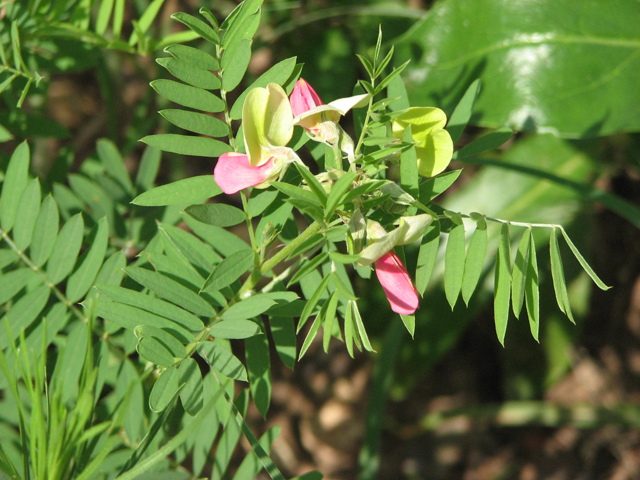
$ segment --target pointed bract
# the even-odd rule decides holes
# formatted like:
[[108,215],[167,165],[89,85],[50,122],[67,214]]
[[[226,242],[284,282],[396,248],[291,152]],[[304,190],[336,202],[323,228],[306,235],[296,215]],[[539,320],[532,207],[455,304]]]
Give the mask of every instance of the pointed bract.
[[392,250],[375,261],[375,269],[377,277],[394,312],[403,315],[411,315],[415,312],[419,305],[419,297],[406,269],[396,254]]

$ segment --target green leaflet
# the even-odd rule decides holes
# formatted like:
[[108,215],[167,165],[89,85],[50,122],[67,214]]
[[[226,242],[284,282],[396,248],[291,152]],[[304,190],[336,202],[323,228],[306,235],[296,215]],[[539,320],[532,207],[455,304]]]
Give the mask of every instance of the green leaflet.
[[[195,236],[189,232],[175,226],[166,224],[160,224],[158,228],[163,235],[163,242],[168,255],[170,251],[174,252],[177,251],[176,255],[190,267],[199,267],[207,271],[212,270],[213,266],[221,261],[221,257],[215,253],[211,247],[200,240]],[[198,286],[203,285],[200,282]]]
[[149,407],[156,412],[161,412],[167,408],[178,391],[179,389],[179,374],[175,368],[168,368],[162,372],[152,388],[149,398]]
[[[246,339],[258,335],[262,333],[258,324],[252,321],[241,318],[235,319],[228,319],[214,325],[209,330],[209,334],[213,337],[227,339]],[[242,317],[245,315],[241,315],[238,317]]]
[[38,178],[33,178],[26,186],[21,196],[17,210],[20,214],[16,216],[14,224],[13,237],[14,242],[19,249],[23,251],[27,249],[31,242],[36,221],[40,210],[41,194],[40,183]]
[[31,241],[31,247],[30,254],[31,260],[37,267],[41,267],[49,258],[58,237],[58,227],[60,223],[60,215],[58,212],[58,206],[52,196],[47,195],[41,205],[33,232],[33,237]]
[[462,282],[462,297],[467,306],[476,287],[483,269],[487,246],[487,237],[486,222],[482,221],[482,226],[479,222],[472,236],[468,247],[465,260],[464,271]]
[[255,256],[253,250],[245,249],[232,254],[224,259],[212,272],[205,282],[202,291],[216,291],[228,286],[238,279],[243,274],[254,264]]
[[460,219],[460,223],[455,225],[450,232],[445,254],[445,267],[444,284],[446,297],[452,309],[453,310],[461,289],[463,280],[465,261],[465,230],[464,225]]
[[72,270],[76,262],[82,244],[84,225],[82,214],[78,213],[69,220],[65,224],[60,231],[47,264],[47,275],[50,281],[54,284],[61,282]]
[[[171,367],[174,363],[174,359],[167,347],[155,338],[150,336],[148,337],[144,336],[139,339],[136,348],[137,352],[145,359],[157,365],[164,367]],[[158,405],[158,400],[153,401],[150,398],[150,405],[153,411],[161,411],[165,405],[161,406]],[[151,396],[152,398],[154,395],[153,389]],[[156,406],[152,406],[152,401],[154,405]]]
[[345,195],[352,185],[352,182],[356,179],[357,175],[355,172],[347,172],[335,182],[330,191],[326,203],[325,220],[329,220],[338,206],[340,205]]
[[334,330],[334,323],[336,316],[336,311],[338,303],[339,297],[339,293],[337,289],[331,296],[328,302],[323,321],[323,346],[325,353],[328,352],[329,346],[330,341]]
[[214,94],[202,89],[171,80],[165,79],[159,79],[154,81],[149,85],[160,95],[171,101],[183,106],[213,113],[224,111],[224,102]]
[[267,296],[258,294],[247,298],[233,305],[227,310],[222,315],[223,320],[242,320],[252,318],[261,314],[268,310],[272,306],[276,304],[276,302]]
[[225,204],[215,203],[206,205],[200,204],[192,205],[186,208],[185,212],[198,221],[210,225],[221,227],[227,227],[236,225],[245,221],[246,217],[244,212],[238,208]]
[[[4,315],[0,321],[0,329],[6,333],[6,325],[10,326],[12,335],[14,341],[18,337],[23,329],[26,330],[42,311],[46,305],[50,295],[50,290],[48,286],[44,285],[33,290],[25,295],[13,304],[11,310]],[[10,340],[4,332],[0,337],[0,349],[8,348]]]
[[282,85],[287,81],[295,69],[296,63],[296,58],[294,57],[283,60],[272,67],[263,74],[244,91],[238,98],[231,109],[230,114],[233,120],[241,119],[244,100],[250,91],[258,87],[265,87],[270,83],[275,83]]
[[572,252],[582,267],[585,271],[599,288],[605,291],[612,287],[606,285],[602,281],[597,275],[586,261],[565,231],[564,229],[560,229],[561,232]]
[[438,251],[440,239],[440,221],[434,221],[427,229],[421,241],[416,270],[416,288],[420,295],[423,295],[427,287],[433,271]]
[[178,127],[189,131],[213,137],[223,137],[228,135],[229,130],[228,125],[216,118],[206,114],[198,113],[180,109],[167,109],[158,112],[167,120]]
[[185,358],[178,367],[180,377],[179,382],[183,387],[180,392],[180,399],[185,410],[189,415],[194,416],[199,412],[203,404],[203,386],[201,373],[197,363],[193,358]]
[[501,228],[501,233],[495,272],[494,313],[496,331],[499,341],[504,347],[504,341],[507,327],[509,312],[509,305],[511,289],[511,254],[509,228],[509,224],[503,224]]
[[[187,350],[181,341],[171,334],[168,330],[146,325],[139,325],[134,329],[134,333],[140,340],[138,346],[144,337],[148,337],[158,342],[171,356],[171,365],[164,365],[156,362],[154,362],[164,366],[169,366],[173,365],[173,357],[180,359],[185,358],[187,354]],[[139,348],[138,349],[139,353],[142,355]]]
[[28,282],[36,278],[36,273],[31,269],[27,267],[9,271],[0,275],[0,305],[4,304],[12,298],[26,286]]
[[233,355],[229,350],[213,342],[206,342],[199,343],[197,348],[199,353],[204,357],[215,370],[232,379],[242,381],[247,381],[247,374],[245,368],[238,358]]
[[434,177],[429,178],[419,184],[419,200],[424,204],[431,202],[436,197],[448,189],[455,181],[463,170],[455,170],[442,173]]
[[66,288],[66,295],[69,301],[76,302],[81,299],[94,284],[94,281],[102,265],[108,244],[109,230],[107,220],[104,216],[98,223],[95,228],[93,234],[88,240],[90,247],[84,255],[79,260],[79,266],[73,274],[69,278]]
[[202,175],[188,178],[154,188],[141,194],[131,202],[136,205],[147,206],[156,206],[177,205],[200,202],[209,198],[214,197],[222,193],[222,191],[215,182],[212,175]]
[[201,37],[210,42],[216,44],[220,43],[219,37],[215,30],[201,20],[186,13],[180,12],[171,15],[171,18],[182,23],[195,32]]
[[464,130],[470,119],[475,101],[480,87],[480,80],[476,78],[469,86],[455,108],[450,118],[446,128],[449,132],[454,143],[458,140]]
[[217,71],[220,67],[218,61],[211,55],[200,49],[184,45],[176,44],[167,47],[163,50],[175,58],[198,68],[208,70]]
[[525,296],[527,311],[531,332],[534,338],[538,341],[538,336],[540,320],[539,291],[539,281],[536,251],[533,233],[529,230],[526,234],[530,235],[529,259],[527,265],[527,271],[525,285]]
[[245,339],[245,352],[250,388],[253,399],[258,410],[263,417],[266,417],[269,408],[271,395],[271,381],[269,343],[266,335],[258,335]]
[[191,290],[179,283],[159,273],[148,270],[139,267],[131,266],[125,269],[126,273],[137,282],[153,291],[167,300],[197,315],[208,316],[215,316],[215,311],[209,303]]
[[210,90],[219,89],[221,85],[221,81],[216,75],[209,71],[174,58],[168,57],[156,58],[157,63],[165,68],[175,77],[190,85],[198,88]]
[[514,132],[509,128],[502,128],[492,132],[491,132],[478,138],[472,142],[466,145],[455,153],[454,158],[459,159],[474,156],[487,151],[492,150],[502,145],[512,137]]
[[2,187],[2,192],[0,195],[0,225],[5,232],[9,232],[13,227],[22,193],[25,189],[27,185],[30,159],[30,152],[28,144],[25,140],[14,151],[8,165]]
[[223,67],[222,78],[222,88],[226,91],[230,91],[234,89],[238,86],[245,74],[251,59],[251,55],[252,39],[245,38],[231,48],[224,51],[221,62]]
[[571,310],[571,307],[569,302],[566,284],[557,236],[557,229],[553,228],[549,243],[552,276],[555,293],[558,305],[561,311],[566,314],[572,323],[575,323]]
[[129,194],[133,194],[133,185],[121,154],[114,143],[107,139],[99,139],[97,143],[97,153],[106,170]]
[[297,355],[296,350],[296,346],[295,325],[292,317],[281,316],[273,316],[269,318],[270,324],[271,332],[275,347],[282,362],[288,367],[293,369]]
[[164,151],[185,155],[209,157],[217,157],[232,150],[229,145],[213,138],[174,134],[159,134],[146,136],[140,140],[150,146],[158,148]]
[[519,244],[514,262],[512,276],[512,307],[515,317],[518,319],[524,302],[525,292],[526,276],[530,259],[530,249],[531,229],[529,228],[523,235]]
[[193,340],[193,334],[182,326],[162,316],[151,313],[142,309],[119,303],[110,301],[100,298],[96,304],[96,315],[119,326],[133,331],[138,325],[146,325],[164,329],[172,332],[183,344],[187,344]]

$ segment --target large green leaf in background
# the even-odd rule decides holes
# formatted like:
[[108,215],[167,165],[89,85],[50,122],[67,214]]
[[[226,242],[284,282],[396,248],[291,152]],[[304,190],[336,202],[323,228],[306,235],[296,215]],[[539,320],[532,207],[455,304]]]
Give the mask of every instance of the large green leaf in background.
[[405,57],[412,56],[414,60],[404,74],[412,105],[435,105],[446,108],[454,105],[475,78],[482,78],[481,89],[472,123],[493,127],[508,126],[518,130],[534,130],[554,133],[567,137],[583,137],[609,134],[613,132],[640,130],[640,91],[637,87],[640,75],[640,2],[632,0],[446,0],[437,4],[397,45]]

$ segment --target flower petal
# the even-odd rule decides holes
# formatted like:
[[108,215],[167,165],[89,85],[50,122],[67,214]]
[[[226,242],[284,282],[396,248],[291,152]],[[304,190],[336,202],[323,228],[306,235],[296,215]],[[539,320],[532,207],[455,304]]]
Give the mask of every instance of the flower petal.
[[446,115],[441,109],[433,107],[411,107],[404,112],[393,119],[392,124],[393,136],[398,139],[402,139],[407,126],[411,125],[412,138],[416,141],[421,141],[437,130],[443,129],[446,123]]
[[250,166],[248,155],[234,152],[230,152],[220,156],[214,169],[214,178],[219,187],[227,194],[233,194],[243,189],[261,184],[269,178],[272,173],[274,166],[274,159],[270,158],[267,162],[259,166]]
[[391,251],[378,259],[375,263],[375,268],[378,279],[390,304],[393,311],[402,315],[412,315],[419,306],[419,301],[418,294],[410,278],[406,269],[396,254]]
[[385,255],[396,245],[399,239],[403,237],[410,228],[406,222],[401,222],[399,226],[390,232],[387,233],[382,226],[375,222],[369,221],[367,228],[367,236],[371,242],[367,247],[362,250],[358,264],[362,266],[369,265]]
[[290,101],[294,117],[296,116],[318,106],[323,105],[323,103],[313,88],[304,79],[300,78],[296,83],[293,91],[290,97]]
[[420,144],[416,146],[416,153],[418,161],[418,171],[421,176],[432,177],[444,171],[451,161],[453,153],[453,143],[450,135],[447,130],[442,129],[435,132],[423,140]]

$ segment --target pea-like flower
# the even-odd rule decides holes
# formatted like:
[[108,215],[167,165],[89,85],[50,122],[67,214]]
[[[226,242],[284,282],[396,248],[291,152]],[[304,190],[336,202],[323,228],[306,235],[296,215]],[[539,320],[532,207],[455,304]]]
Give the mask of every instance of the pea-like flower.
[[411,126],[411,136],[415,144],[419,174],[426,177],[432,177],[442,172],[449,164],[452,158],[453,150],[453,144],[450,134],[444,129],[446,122],[446,114],[440,109],[433,107],[410,107],[392,120],[392,131],[395,138],[403,140],[407,126]]
[[266,188],[270,182],[283,176],[289,163],[300,160],[294,151],[286,146],[293,136],[293,114],[287,95],[280,85],[271,82],[266,88],[254,88],[247,96],[243,105],[242,121],[246,154],[235,152],[226,153],[220,156],[214,170],[214,180],[226,194],[232,194],[249,187]]
[[302,126],[308,132],[314,140],[325,143],[331,146],[338,147],[347,154],[350,162],[354,161],[353,148],[353,143],[338,125],[340,118],[353,108],[365,106],[369,99],[369,94],[365,94],[339,99],[325,105],[310,84],[301,78],[296,83],[290,99],[294,117],[293,124]]
[[434,218],[426,213],[421,215],[402,217],[399,222],[399,226],[389,233],[377,222],[369,221],[367,225],[367,237],[370,244],[360,252],[359,264],[364,266],[374,263],[376,274],[393,311],[402,315],[412,315],[419,306],[419,299],[417,291],[404,265],[393,251],[393,247],[397,245],[405,245],[420,239]]

